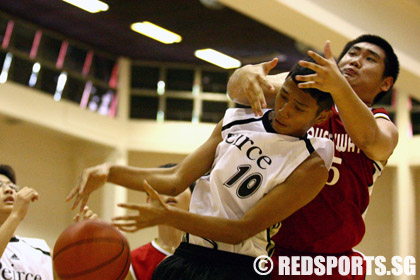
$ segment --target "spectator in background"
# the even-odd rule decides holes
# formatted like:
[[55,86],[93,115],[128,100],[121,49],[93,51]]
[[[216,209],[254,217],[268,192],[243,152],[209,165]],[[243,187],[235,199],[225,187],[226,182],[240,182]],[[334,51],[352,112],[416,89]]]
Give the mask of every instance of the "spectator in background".
[[50,249],[44,240],[35,238],[24,238],[15,235],[15,231],[25,217],[29,209],[30,203],[39,199],[39,195],[33,188],[25,187],[20,190],[16,183],[16,177],[13,168],[8,165],[0,165],[0,267],[0,273],[3,279],[32,279],[53,280],[52,257],[51,259]]

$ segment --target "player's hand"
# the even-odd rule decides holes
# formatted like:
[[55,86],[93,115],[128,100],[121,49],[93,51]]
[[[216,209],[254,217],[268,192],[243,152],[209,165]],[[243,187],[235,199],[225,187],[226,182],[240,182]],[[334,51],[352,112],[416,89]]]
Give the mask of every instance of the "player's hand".
[[16,193],[15,198],[15,199],[11,215],[17,216],[20,220],[23,220],[27,213],[29,208],[30,203],[35,201],[39,199],[39,194],[32,188],[28,187],[24,187]]
[[308,55],[314,59],[316,63],[309,62],[305,61],[299,61],[299,65],[311,69],[317,73],[306,75],[300,75],[296,76],[296,80],[304,82],[298,84],[298,88],[315,88],[325,92],[330,93],[334,98],[334,94],[338,92],[344,87],[349,86],[348,82],[342,74],[332,54],[330,45],[330,41],[326,41],[324,49],[325,58],[316,53],[312,51],[308,51]]
[[105,164],[100,165],[85,169],[82,174],[77,185],[75,186],[66,198],[66,201],[69,201],[75,197],[75,200],[71,209],[75,209],[81,201],[80,208],[80,212],[82,212],[87,203],[90,194],[95,190],[103,186],[107,182],[109,174],[109,165],[105,163]]
[[267,107],[266,100],[264,94],[265,91],[274,92],[275,88],[273,84],[268,80],[267,76],[272,69],[276,67],[279,59],[275,58],[273,60],[266,62],[254,65],[247,65],[242,68],[238,70],[236,83],[235,81],[236,86],[240,87],[239,91],[239,95],[247,97],[249,104],[252,108],[256,116],[262,116],[263,114],[262,109]]
[[98,218],[97,214],[90,210],[88,206],[85,206],[82,212],[76,214],[73,218],[74,222],[76,222],[84,220],[92,219],[96,219]]
[[145,180],[143,184],[144,189],[148,193],[150,198],[150,202],[146,204],[118,204],[118,206],[127,209],[136,210],[138,213],[134,215],[129,215],[116,217],[112,218],[112,225],[115,226],[121,230],[127,232],[134,232],[143,228],[144,228],[164,223],[165,217],[169,211],[169,207],[163,201],[161,197]]

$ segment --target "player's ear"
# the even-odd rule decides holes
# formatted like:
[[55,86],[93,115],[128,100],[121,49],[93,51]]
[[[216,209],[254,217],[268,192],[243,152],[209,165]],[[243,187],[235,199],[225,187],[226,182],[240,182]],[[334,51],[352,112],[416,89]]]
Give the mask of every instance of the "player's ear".
[[391,76],[384,78],[384,79],[381,84],[380,89],[385,92],[389,90],[393,84],[393,78]]
[[331,109],[327,109],[322,111],[321,110],[321,114],[320,112],[316,118],[315,123],[315,124],[319,124],[322,123],[327,120],[332,116],[332,111]]

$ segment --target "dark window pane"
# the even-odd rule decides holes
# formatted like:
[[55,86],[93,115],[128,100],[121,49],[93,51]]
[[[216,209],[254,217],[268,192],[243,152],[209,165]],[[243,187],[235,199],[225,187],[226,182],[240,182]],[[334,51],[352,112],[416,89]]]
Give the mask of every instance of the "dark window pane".
[[193,101],[188,99],[183,99],[167,98],[166,100],[166,104],[165,119],[169,120],[190,121],[191,121],[192,117]]
[[28,27],[22,23],[15,21],[11,39],[10,47],[12,47],[15,49],[20,50],[24,52],[29,54],[31,50],[34,37],[35,33],[35,29],[33,28]]
[[85,86],[85,81],[78,79],[68,75],[66,83],[63,91],[62,98],[66,99],[79,104],[82,97]]
[[203,71],[202,74],[202,88],[204,92],[226,93],[227,91],[228,74],[223,72],[211,72]]
[[97,79],[107,82],[109,82],[111,75],[115,62],[115,61],[96,54],[94,54],[92,63],[90,71],[90,74],[94,76]]
[[420,111],[416,112],[412,112],[411,115],[411,119],[413,131],[413,135],[417,135],[420,134]]
[[203,109],[201,120],[203,122],[209,122],[216,123],[220,121],[223,117],[228,106],[226,102],[221,102],[203,101],[202,109]]
[[130,110],[130,118],[137,119],[156,119],[158,109],[159,99],[156,97],[152,97],[136,96],[132,95],[131,97]]
[[24,85],[28,86],[29,80],[32,73],[32,71],[33,63],[29,61],[13,56],[11,67],[9,70],[9,73],[8,78],[11,80]]
[[4,61],[6,56],[6,52],[4,52],[0,47],[0,72],[3,67],[4,63]]
[[157,82],[159,81],[159,68],[140,66],[132,66],[131,79],[131,87],[134,88],[151,89],[156,90],[157,86]]
[[55,93],[57,86],[58,78],[61,72],[57,70],[53,69],[51,69],[41,66],[40,72],[38,76],[37,88],[38,88],[43,91],[53,95]]
[[73,45],[69,45],[67,51],[66,57],[64,63],[64,67],[71,69],[80,73],[82,72],[84,64],[86,57],[87,51],[81,48],[77,47]]
[[193,83],[194,79],[194,72],[195,71],[191,70],[190,70],[168,69],[166,77],[166,89],[171,90],[187,91],[191,91],[192,92]]
[[43,31],[42,35],[37,55],[40,59],[47,61],[54,64],[55,66],[61,47],[62,41],[54,38],[48,34],[44,32]]

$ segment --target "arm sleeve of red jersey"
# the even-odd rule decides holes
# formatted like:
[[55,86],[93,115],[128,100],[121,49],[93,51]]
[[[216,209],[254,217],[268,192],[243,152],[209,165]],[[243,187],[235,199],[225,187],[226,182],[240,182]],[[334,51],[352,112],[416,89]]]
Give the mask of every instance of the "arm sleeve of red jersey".
[[372,112],[376,120],[376,118],[383,118],[388,120],[391,121],[389,114],[384,108],[375,108],[377,109],[373,109]]

